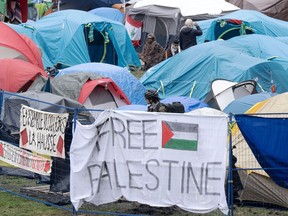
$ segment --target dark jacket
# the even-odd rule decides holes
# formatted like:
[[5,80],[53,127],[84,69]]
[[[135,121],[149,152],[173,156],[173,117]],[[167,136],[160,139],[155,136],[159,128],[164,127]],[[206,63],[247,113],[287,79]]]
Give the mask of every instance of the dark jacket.
[[198,36],[202,35],[202,31],[200,27],[197,25],[195,25],[196,29],[195,28],[187,27],[188,26],[183,27],[180,31],[179,42],[180,42],[180,46],[181,50],[184,50],[188,48],[197,44],[196,36]]

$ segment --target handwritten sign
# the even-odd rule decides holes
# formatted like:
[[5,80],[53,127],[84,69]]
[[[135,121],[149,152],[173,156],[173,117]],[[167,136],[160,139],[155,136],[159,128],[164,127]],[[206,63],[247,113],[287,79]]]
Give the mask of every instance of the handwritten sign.
[[20,118],[20,147],[23,148],[34,151],[41,154],[52,156],[56,157],[65,158],[64,138],[65,130],[68,118],[68,113],[62,114],[53,113],[40,111],[29,107],[22,104]]
[[227,116],[195,116],[183,114],[136,112],[104,111],[92,125],[81,125],[78,121],[70,149],[71,171],[70,176],[71,192],[71,201],[77,210],[85,200],[97,205],[115,201],[121,197],[137,202],[154,206],[170,206],[175,205],[190,212],[205,213],[219,208],[223,213],[227,213],[227,206],[224,187],[226,168],[226,161],[227,131],[228,120]]
[[32,153],[8,143],[0,140],[0,160],[5,162],[9,164],[29,171],[43,175],[50,175],[51,171],[52,160],[40,156]]

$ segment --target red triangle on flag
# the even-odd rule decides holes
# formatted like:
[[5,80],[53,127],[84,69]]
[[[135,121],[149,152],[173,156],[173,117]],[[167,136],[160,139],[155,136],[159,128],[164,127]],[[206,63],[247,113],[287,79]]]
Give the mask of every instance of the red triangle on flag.
[[45,164],[44,170],[47,174],[51,168],[50,161],[47,160],[45,163]]
[[58,140],[57,147],[57,151],[61,154],[62,154],[64,143],[64,142],[61,136],[60,135]]
[[174,134],[168,126],[163,122],[162,123],[162,148],[164,148],[166,143],[168,143],[168,142],[174,135]]
[[22,146],[26,145],[28,143],[28,139],[27,130],[26,128],[20,132],[22,142]]
[[0,144],[0,156],[3,157],[4,157],[4,151],[3,144]]

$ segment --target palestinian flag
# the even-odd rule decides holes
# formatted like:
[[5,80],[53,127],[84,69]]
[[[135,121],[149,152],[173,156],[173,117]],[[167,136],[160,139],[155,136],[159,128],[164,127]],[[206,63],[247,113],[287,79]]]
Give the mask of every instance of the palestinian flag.
[[198,142],[198,124],[182,123],[178,122],[174,122],[162,121],[162,148],[176,149],[181,150],[186,150],[195,151],[197,150]]

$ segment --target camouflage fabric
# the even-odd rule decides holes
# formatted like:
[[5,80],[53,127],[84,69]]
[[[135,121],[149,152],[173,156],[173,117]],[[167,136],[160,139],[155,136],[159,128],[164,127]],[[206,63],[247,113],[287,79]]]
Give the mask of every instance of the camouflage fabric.
[[164,60],[165,56],[165,51],[164,49],[158,42],[154,41],[150,44],[146,41],[143,48],[142,52],[140,56],[141,60],[145,63],[145,69],[147,69],[155,65]]
[[157,103],[153,103],[149,105],[148,110],[148,112],[167,112],[166,106],[162,103],[158,102]]

